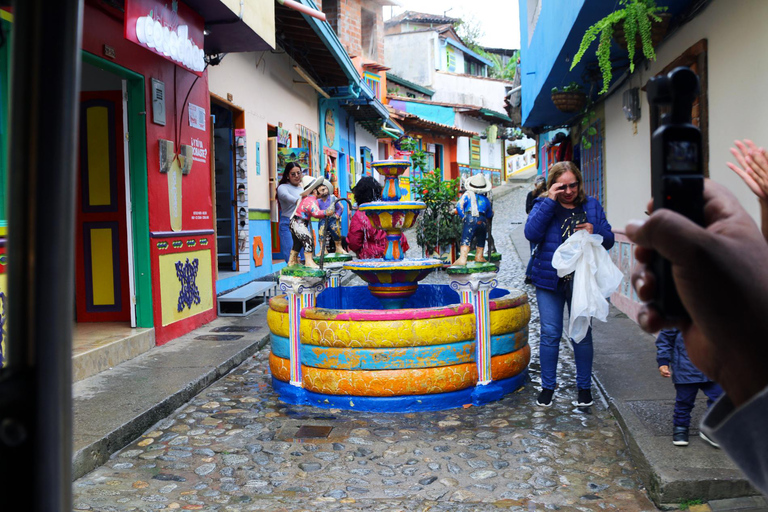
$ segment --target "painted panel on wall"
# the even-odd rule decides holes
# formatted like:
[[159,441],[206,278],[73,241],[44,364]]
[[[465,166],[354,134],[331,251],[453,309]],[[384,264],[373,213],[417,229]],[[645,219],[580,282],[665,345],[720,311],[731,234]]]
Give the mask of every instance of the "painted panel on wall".
[[160,288],[163,326],[195,315],[211,309],[213,305],[212,274],[211,250],[196,251],[165,254],[159,256]]

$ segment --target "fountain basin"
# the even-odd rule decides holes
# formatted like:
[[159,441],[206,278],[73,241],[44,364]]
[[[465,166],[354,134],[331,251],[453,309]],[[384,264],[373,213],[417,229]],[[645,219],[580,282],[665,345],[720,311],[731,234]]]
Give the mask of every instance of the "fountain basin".
[[[526,293],[496,289],[491,292],[490,317],[492,381],[485,386],[477,386],[478,374],[475,358],[475,315],[471,304],[459,304],[459,295],[446,285],[421,285],[417,293],[405,305],[414,307],[393,310],[371,309],[344,309],[353,304],[360,308],[375,307],[377,301],[364,286],[327,289],[318,296],[317,307],[302,309],[300,325],[302,388],[291,386],[288,353],[289,318],[287,301],[284,295],[271,299],[267,318],[271,333],[270,367],[273,377],[273,385],[284,401],[318,406],[387,412],[403,412],[460,407],[469,403],[478,404],[498,399],[523,385],[530,359],[527,324],[530,318],[530,308]],[[482,399],[476,391],[482,388]]]
[[367,215],[374,227],[385,230],[390,234],[398,234],[411,227],[417,218],[421,210],[426,208],[425,203],[418,201],[401,202],[395,203],[384,201],[377,201],[360,205],[359,209]]
[[402,307],[405,301],[416,292],[419,281],[423,280],[429,273],[443,265],[442,261],[433,258],[392,261],[381,259],[360,260],[345,263],[343,268],[352,271],[368,284],[368,289],[372,295],[378,298],[386,309],[394,309]]

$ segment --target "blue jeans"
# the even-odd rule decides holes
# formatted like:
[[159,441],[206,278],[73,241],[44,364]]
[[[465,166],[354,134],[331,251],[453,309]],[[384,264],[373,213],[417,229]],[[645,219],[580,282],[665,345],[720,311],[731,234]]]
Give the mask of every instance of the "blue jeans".
[[[279,217],[279,228],[280,250],[284,260],[288,261],[293,244],[293,240],[289,225],[290,225],[290,218],[282,216]],[[299,257],[303,259],[303,248],[300,252]]]
[[[555,390],[557,383],[557,377],[556,373],[559,350],[563,329],[563,313],[566,304],[570,313],[571,291],[570,286],[564,286],[563,280],[560,280],[555,291],[548,290],[536,287],[536,292],[540,317],[540,334],[539,355],[540,359],[542,388]],[[578,389],[590,389],[593,358],[593,350],[591,326],[584,339],[578,343],[571,342],[573,348],[577,373],[576,382]]]
[[717,383],[711,382],[704,383],[675,384],[676,394],[676,399],[673,418],[673,422],[674,426],[678,426],[689,427],[691,418],[691,412],[695,404],[695,400],[700,388],[708,398],[707,403],[708,408],[722,395],[723,390]]
[[481,249],[484,248],[487,234],[487,220],[484,215],[476,217],[468,213],[464,217],[462,234],[460,245],[470,246],[473,238],[476,238],[476,246]]

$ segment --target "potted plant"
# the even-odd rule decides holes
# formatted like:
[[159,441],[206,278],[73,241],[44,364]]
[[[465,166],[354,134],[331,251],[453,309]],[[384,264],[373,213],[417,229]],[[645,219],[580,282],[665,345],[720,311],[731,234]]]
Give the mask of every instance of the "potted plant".
[[581,111],[586,103],[586,95],[580,85],[575,82],[571,83],[561,88],[555,87],[551,89],[551,98],[557,109],[566,113],[572,113]]
[[463,224],[460,218],[452,212],[458,197],[459,179],[449,180],[442,180],[442,173],[438,168],[423,174],[421,178],[411,178],[411,189],[415,196],[426,204],[426,208],[419,217],[417,228],[417,243],[426,250],[429,255],[456,243],[461,236]]
[[519,146],[515,145],[508,145],[506,151],[509,156],[521,155],[525,153],[525,149]]
[[612,66],[610,58],[610,49],[612,37],[619,29],[623,33],[629,55],[630,72],[634,72],[634,58],[638,39],[644,55],[647,59],[655,60],[654,45],[661,41],[654,43],[652,33],[654,24],[661,24],[663,20],[660,14],[668,9],[657,6],[654,0],[619,0],[620,9],[616,10],[589,27],[583,36],[579,49],[573,59],[571,66],[571,70],[578,64],[595,39],[599,37],[599,41],[596,53],[603,80],[603,86],[598,94],[604,94],[608,90],[612,77]]

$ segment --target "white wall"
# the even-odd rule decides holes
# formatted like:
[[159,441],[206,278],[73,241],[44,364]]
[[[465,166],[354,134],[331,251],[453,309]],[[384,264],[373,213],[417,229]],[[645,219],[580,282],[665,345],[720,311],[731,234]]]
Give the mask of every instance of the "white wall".
[[[360,155],[361,155],[360,148],[365,146],[369,148],[372,154],[374,160],[378,160],[378,141],[376,137],[356,122],[355,127],[356,147],[355,160],[357,179],[359,180],[362,174],[361,160]],[[379,174],[374,170],[375,175]]]
[[435,57],[434,52],[434,39],[436,39],[436,32],[426,32],[404,33],[385,36],[385,65],[391,68],[391,73],[423,86],[432,87]]
[[[481,139],[480,143],[481,153],[480,166],[496,169],[502,169],[503,165],[502,154],[504,141],[497,138],[494,144],[488,143],[487,139]],[[459,128],[481,133],[489,126],[489,123],[474,117],[465,115],[457,114],[455,124]],[[470,161],[469,141],[469,137],[459,137],[457,144],[457,162],[468,166]]]
[[495,79],[464,76],[442,72],[436,72],[434,76],[434,88],[436,92],[432,99],[433,101],[477,106],[487,108],[503,114],[505,113],[504,104],[505,86],[512,86],[511,82]]
[[[232,103],[245,111],[249,200],[249,208],[269,209],[269,177],[271,171],[268,167],[267,152],[267,124],[277,126],[282,123],[283,128],[290,130],[294,143],[297,139],[296,123],[319,133],[317,93],[306,84],[295,84],[292,80],[302,80],[292,68],[292,63],[287,54],[274,54],[270,52],[252,53],[229,53],[219,66],[209,67],[209,88],[211,93],[226,99],[228,93],[233,95]],[[256,174],[256,141],[260,144],[260,163],[261,175]]]
[[648,71],[640,69],[623,88],[610,97],[605,104],[606,128],[606,144],[605,153],[607,174],[608,218],[614,228],[621,229],[629,219],[642,218],[650,192],[650,140],[647,96],[641,91],[642,113],[634,135],[632,123],[626,121],[621,110],[623,91],[630,87],[642,87],[648,79],[702,38],[708,39],[709,170],[711,178],[729,188],[755,219],[759,220],[759,207],[756,198],[737,175],[727,168],[726,162],[734,160],[729,151],[734,139],[751,138],[760,146],[768,146],[768,120],[765,93],[766,88],[765,49],[768,45],[768,33],[765,29],[765,21],[768,17],[768,3],[763,0],[743,0],[736,2],[715,0],[699,16],[683,27],[657,49],[657,61],[652,62]]

